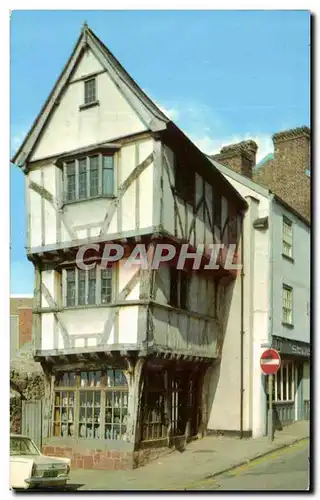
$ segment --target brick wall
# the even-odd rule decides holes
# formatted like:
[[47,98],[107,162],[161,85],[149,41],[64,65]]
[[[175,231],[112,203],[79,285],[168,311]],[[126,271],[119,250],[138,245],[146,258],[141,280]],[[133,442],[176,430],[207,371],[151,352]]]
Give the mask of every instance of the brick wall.
[[20,348],[27,342],[31,342],[32,338],[32,308],[30,307],[19,307],[18,309],[19,325],[19,348]]
[[108,450],[86,450],[78,451],[74,450],[70,447],[53,445],[48,444],[42,447],[42,451],[45,455],[71,458],[71,468],[95,469],[108,470],[131,470],[144,465],[151,461],[174,452],[177,448],[174,446],[170,448],[168,446],[158,447],[150,447],[136,451]]
[[310,130],[307,126],[276,133],[272,137],[274,145],[274,158],[253,172],[253,180],[258,183],[267,187],[292,207],[310,222],[311,209],[310,205],[311,187],[310,177],[306,174],[306,170],[310,168]]
[[60,446],[45,445],[43,448],[43,454],[60,457],[66,457],[71,459],[71,467],[74,468],[92,469],[115,470],[125,470],[134,468],[133,451],[107,450],[91,450],[75,451],[71,448]]

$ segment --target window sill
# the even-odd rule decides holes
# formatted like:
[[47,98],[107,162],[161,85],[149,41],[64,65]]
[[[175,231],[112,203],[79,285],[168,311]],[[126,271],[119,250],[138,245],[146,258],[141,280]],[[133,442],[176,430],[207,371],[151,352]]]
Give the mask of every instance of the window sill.
[[86,103],[79,106],[79,111],[81,111],[92,107],[99,106],[100,104],[99,100],[96,100],[89,103]]
[[78,203],[83,202],[100,199],[104,198],[107,199],[114,199],[118,196],[114,195],[100,195],[100,194],[98,195],[74,200],[66,201],[63,204],[61,208],[65,207],[64,206]]
[[282,253],[282,257],[291,262],[294,263],[294,259],[290,256],[289,256],[284,253]]
[[293,326],[295,325],[291,324],[285,322],[282,322],[282,325],[290,329],[292,329],[295,327]]

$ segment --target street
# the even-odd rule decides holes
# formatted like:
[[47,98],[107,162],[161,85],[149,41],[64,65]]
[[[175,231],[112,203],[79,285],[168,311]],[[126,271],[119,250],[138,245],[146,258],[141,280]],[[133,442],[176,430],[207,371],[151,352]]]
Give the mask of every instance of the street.
[[308,489],[309,485],[309,441],[304,441],[291,447],[285,448],[240,467],[220,476],[195,483],[194,485],[188,485],[187,490],[214,490],[235,491],[254,490],[258,491],[263,490],[282,491],[280,490],[304,491]]

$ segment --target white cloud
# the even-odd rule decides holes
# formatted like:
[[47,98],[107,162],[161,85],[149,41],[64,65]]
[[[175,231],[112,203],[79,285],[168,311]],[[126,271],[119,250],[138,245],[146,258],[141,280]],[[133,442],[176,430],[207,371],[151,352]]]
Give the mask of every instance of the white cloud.
[[273,145],[271,137],[266,135],[260,134],[253,134],[247,133],[241,136],[237,135],[230,136],[219,138],[213,138],[208,135],[204,136],[197,136],[193,134],[189,134],[190,139],[194,142],[201,151],[206,154],[215,154],[219,153],[222,147],[240,142],[244,140],[248,140],[250,139],[256,142],[258,146],[257,157],[257,163],[268,154],[273,152]]

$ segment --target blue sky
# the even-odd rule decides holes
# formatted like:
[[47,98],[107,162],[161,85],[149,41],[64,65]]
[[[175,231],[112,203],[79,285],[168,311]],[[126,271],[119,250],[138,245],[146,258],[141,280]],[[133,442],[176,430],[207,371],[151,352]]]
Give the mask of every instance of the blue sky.
[[[140,86],[156,101],[205,153],[217,152],[224,145],[248,138],[254,138],[259,144],[258,160],[272,150],[271,134],[280,130],[310,124],[309,27],[309,12],[305,11],[14,11],[11,16],[11,153],[16,151],[52,88],[75,44],[84,21],[110,49]],[[10,199],[11,219],[11,293],[33,293],[33,267],[25,257],[26,231],[24,176],[16,167],[11,167]]]

